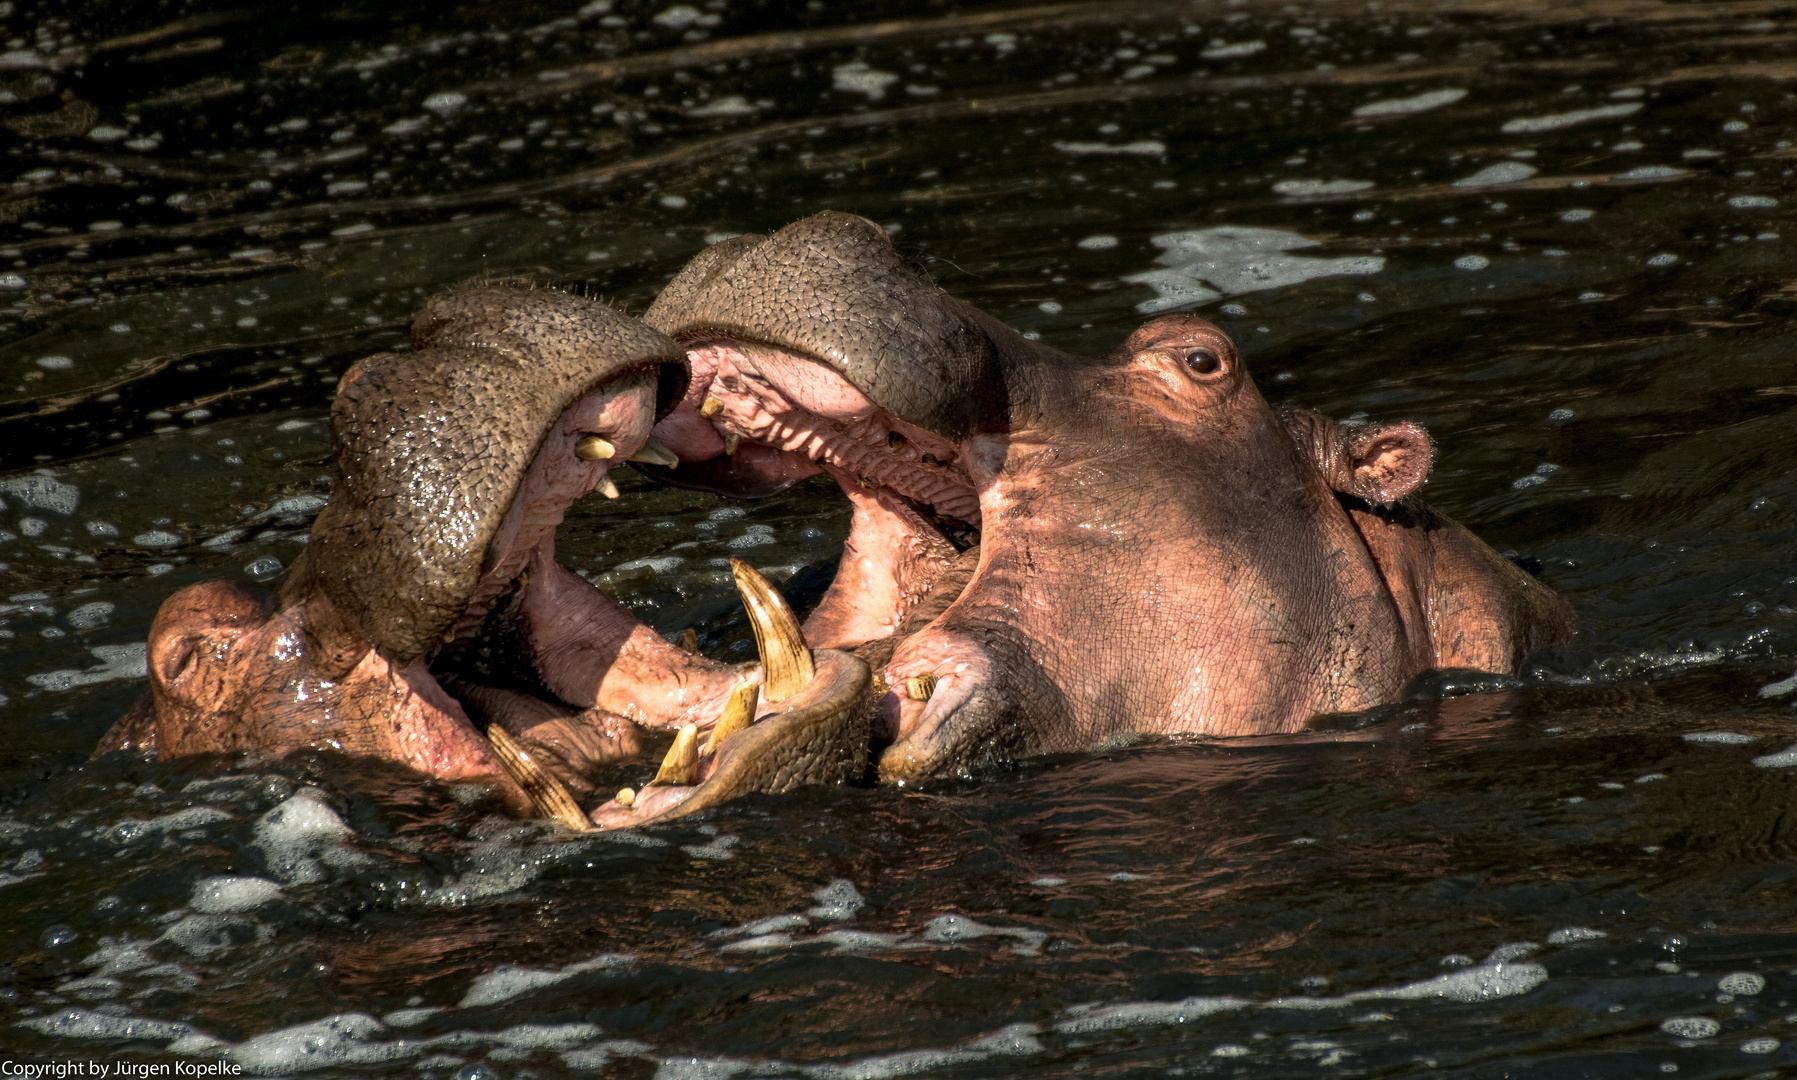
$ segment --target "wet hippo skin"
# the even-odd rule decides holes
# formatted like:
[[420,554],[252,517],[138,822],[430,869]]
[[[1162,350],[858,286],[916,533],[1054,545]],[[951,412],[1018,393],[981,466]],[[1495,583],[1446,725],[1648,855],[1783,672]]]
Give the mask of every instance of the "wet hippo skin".
[[[486,287],[454,293],[428,306],[415,322],[410,352],[369,356],[343,376],[332,411],[332,441],[340,476],[302,554],[274,592],[223,580],[190,586],[164,602],[151,629],[148,653],[150,692],[106,736],[96,753],[133,748],[167,757],[216,752],[279,754],[308,747],[386,759],[440,780],[493,782],[518,810],[544,809],[531,775],[554,788],[591,796],[586,779],[599,764],[636,754],[638,727],[711,726],[736,691],[762,677],[675,648],[554,559],[554,533],[568,505],[594,489],[616,494],[606,474],[617,463],[650,452],[650,428],[684,393],[688,372],[681,350],[665,337],[596,303],[553,290]],[[867,686],[866,666],[850,656],[819,656],[815,684],[751,714],[781,718],[691,764],[681,790],[656,793],[664,810],[691,794],[695,779],[722,774],[705,797],[860,774],[868,737],[840,721],[860,717]],[[520,775],[511,746],[536,772]]]
[[647,470],[669,481],[747,496],[765,495],[822,470],[837,478],[855,513],[837,580],[804,627],[813,647],[852,648],[875,665],[881,694],[874,723],[880,777],[898,783],[972,770],[989,760],[1090,747],[1122,732],[1249,734],[1291,731],[1317,715],[1390,703],[1418,673],[1442,666],[1514,673],[1529,651],[1566,640],[1574,623],[1566,603],[1415,496],[1433,461],[1429,436],[1414,423],[1342,426],[1307,410],[1269,408],[1226,335],[1197,316],[1171,315],[1144,325],[1107,358],[1079,358],[1031,341],[927,282],[901,260],[877,225],[850,215],[825,212],[766,237],[741,237],[708,249],[668,286],[644,320],[686,346],[693,377],[683,401],[655,430],[682,464]]

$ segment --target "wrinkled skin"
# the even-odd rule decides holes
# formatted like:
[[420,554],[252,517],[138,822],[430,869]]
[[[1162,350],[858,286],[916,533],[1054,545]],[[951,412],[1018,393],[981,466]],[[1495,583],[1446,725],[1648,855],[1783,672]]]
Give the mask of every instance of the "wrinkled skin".
[[[639,727],[711,722],[734,687],[754,675],[689,654],[668,643],[554,559],[554,533],[569,503],[606,483],[607,471],[644,447],[658,410],[678,399],[686,380],[684,358],[668,340],[596,304],[549,290],[483,288],[454,294],[429,306],[415,323],[412,352],[368,357],[344,376],[331,417],[340,478],[303,554],[275,592],[231,582],[207,582],[184,589],[164,603],[152,627],[148,653],[150,692],[108,735],[97,752],[133,747],[167,757],[214,752],[283,753],[308,747],[387,759],[439,780],[491,782],[520,813],[528,809],[525,794],[506,774],[483,732],[499,724],[579,794],[596,766],[637,753]],[[590,435],[605,439],[615,451],[608,460],[584,460],[577,446]]]
[[1514,673],[1530,651],[1566,640],[1574,622],[1566,603],[1414,496],[1433,460],[1427,433],[1412,423],[1344,427],[1306,410],[1273,410],[1259,394],[1229,339],[1207,321],[1182,314],[1147,323],[1107,359],[1081,359],[1038,344],[932,287],[902,263],[877,225],[849,215],[826,212],[765,237],[741,237],[707,250],[668,286],[644,320],[686,346],[693,377],[684,400],[656,429],[682,465],[650,472],[672,482],[743,496],[764,496],[822,470],[838,480],[855,513],[837,580],[804,627],[813,647],[851,648],[876,666],[880,778],[902,783],[971,770],[990,760],[1090,747],[1123,732],[1237,735],[1293,731],[1318,714],[1362,709],[1397,699],[1413,676],[1439,666]]

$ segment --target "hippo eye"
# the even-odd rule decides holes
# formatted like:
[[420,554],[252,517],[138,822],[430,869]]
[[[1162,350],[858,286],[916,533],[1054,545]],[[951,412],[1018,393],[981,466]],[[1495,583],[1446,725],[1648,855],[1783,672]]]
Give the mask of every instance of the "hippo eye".
[[1207,348],[1196,348],[1185,351],[1184,360],[1188,366],[1196,375],[1210,375],[1218,372],[1223,368],[1222,360],[1215,352]]

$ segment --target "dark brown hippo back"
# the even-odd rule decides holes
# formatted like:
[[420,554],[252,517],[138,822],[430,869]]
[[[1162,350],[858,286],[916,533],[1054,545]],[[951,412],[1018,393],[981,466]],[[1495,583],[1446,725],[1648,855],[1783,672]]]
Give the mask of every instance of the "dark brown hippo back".
[[827,211],[787,227],[770,237],[743,236],[717,244],[691,261],[642,316],[646,325],[685,342],[713,333],[807,354],[833,368],[875,404],[901,419],[952,439],[1005,427],[1008,410],[998,351],[974,310],[944,293],[903,261],[880,226],[854,215]]
[[598,303],[550,289],[487,287],[457,293],[432,303],[414,322],[412,352],[370,355],[345,373],[332,412],[332,443],[340,474],[339,487],[312,527],[309,563],[332,603],[356,621],[385,658],[401,666],[428,652],[465,609],[483,571],[483,561],[546,434],[567,408],[596,387],[629,371],[659,366],[658,411],[665,414],[685,393],[687,374],[683,351],[666,337]]

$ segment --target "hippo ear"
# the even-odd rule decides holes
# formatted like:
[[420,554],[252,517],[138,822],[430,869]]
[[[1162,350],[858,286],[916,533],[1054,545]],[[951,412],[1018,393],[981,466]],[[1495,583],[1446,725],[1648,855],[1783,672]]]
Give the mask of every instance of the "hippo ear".
[[1432,467],[1433,453],[1432,443],[1425,429],[1412,421],[1388,424],[1371,424],[1352,431],[1347,440],[1352,469],[1345,485],[1337,484],[1338,488],[1376,505],[1394,503],[1423,485]]

